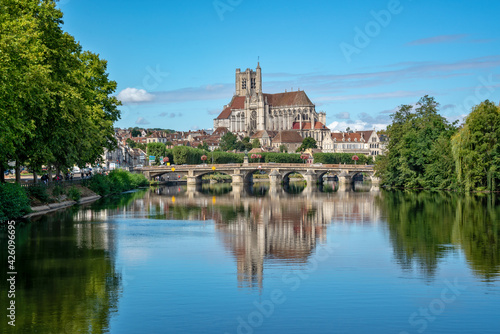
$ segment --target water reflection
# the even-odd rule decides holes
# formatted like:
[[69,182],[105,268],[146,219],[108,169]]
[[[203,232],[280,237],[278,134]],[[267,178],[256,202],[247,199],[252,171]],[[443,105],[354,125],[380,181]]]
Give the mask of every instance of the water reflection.
[[[304,289],[304,293],[312,291],[319,297],[325,291],[346,302],[358,296],[360,287],[384,291],[386,280],[397,284],[401,270],[410,275],[416,273],[428,282],[437,277],[441,265],[454,254],[463,255],[472,272],[481,280],[492,282],[498,279],[500,267],[500,200],[493,196],[463,196],[451,193],[409,192],[372,192],[373,186],[365,183],[355,184],[354,189],[342,189],[333,181],[316,187],[291,184],[291,191],[265,183],[256,183],[249,187],[227,184],[207,184],[193,189],[185,186],[160,187],[103,199],[90,205],[73,208],[50,215],[17,230],[18,263],[17,299],[22,304],[16,326],[19,333],[53,333],[106,332],[122,294],[122,279],[115,262],[119,241],[125,237],[117,232],[121,229],[135,231],[131,225],[141,221],[146,241],[174,234],[160,234],[163,229],[193,228],[196,224],[172,224],[172,220],[206,221],[203,237],[189,240],[212,240],[219,255],[215,267],[227,265],[237,276],[230,276],[222,269],[220,276],[203,277],[197,282],[198,274],[187,277],[192,261],[181,261],[178,253],[165,251],[160,255],[168,258],[171,271],[161,268],[171,275],[157,276],[169,283],[152,293],[164,293],[154,317],[161,317],[166,302],[175,291],[188,290],[193,282],[207,288],[202,293],[214,292],[214,297],[221,298],[229,305],[249,291],[264,291],[269,284],[269,272],[281,274],[280,269],[304,269],[321,244],[331,242],[327,239],[357,236],[338,253],[361,250],[343,259],[333,256],[317,291]],[[371,257],[361,243],[381,237],[382,250],[374,250],[383,258],[388,244],[393,259],[384,267],[375,269],[358,257]],[[173,310],[185,305],[188,316],[193,306],[184,300],[187,294],[183,292],[170,306]],[[141,269],[156,274],[159,263],[152,252],[153,260]],[[225,288],[231,282],[243,289],[214,289],[214,283],[221,280]],[[400,297],[392,296],[390,300],[378,299],[388,306]],[[129,293],[138,298],[143,291],[129,289]],[[6,321],[0,323],[0,332],[8,332]],[[0,262],[7,263],[6,252],[0,252]],[[6,294],[0,294],[0,305],[6,305]],[[362,298],[357,300],[350,308],[357,311]],[[192,313],[203,314],[208,310],[204,306]],[[413,303],[408,313],[404,312],[405,321],[414,310]],[[298,303],[297,314],[303,313],[303,304]],[[5,231],[0,231],[2,245],[6,239]],[[7,289],[3,279],[0,283],[1,292]],[[142,287],[158,287],[148,281]],[[178,314],[169,318],[172,323],[179,318]],[[199,270],[212,270],[210,264]],[[194,292],[191,301],[199,302]],[[225,312],[213,312],[212,318]],[[317,299],[305,300],[315,304]],[[244,309],[245,314],[254,310]],[[135,241],[136,235],[128,236]]]
[[[121,286],[121,275],[116,271],[114,260],[116,238],[113,227],[107,223],[79,224],[73,222],[81,213],[76,207],[72,209],[45,216],[32,223],[17,229],[16,242],[17,246],[16,261],[16,298],[17,307],[16,328],[9,327],[6,321],[0,322],[0,332],[37,333],[101,333],[107,331],[111,315],[116,310]],[[7,305],[6,294],[2,293],[0,299],[0,305]],[[0,291],[6,291],[5,281],[1,280]],[[2,263],[8,262],[3,251],[0,257]],[[0,239],[4,240],[5,236],[4,231],[0,231]]]
[[461,196],[446,192],[441,193],[433,192],[384,192],[383,197],[378,199],[378,204],[382,209],[383,215],[387,217],[388,227],[395,257],[404,270],[418,270],[428,279],[432,279],[435,275],[440,261],[451,253],[457,253],[459,249],[463,251],[469,264],[476,275],[487,281],[498,276],[500,268],[500,205],[498,197],[494,195],[467,195]]
[[[285,262],[289,265],[305,265],[319,242],[326,242],[326,226],[333,221],[338,224],[361,223],[371,223],[379,220],[379,211],[372,200],[377,193],[346,192],[327,194],[321,192],[318,186],[309,191],[304,182],[292,182],[289,187],[275,189],[268,183],[257,183],[247,186],[242,186],[227,184],[205,184],[192,188],[184,186],[176,187],[159,187],[148,192],[139,200],[133,201],[119,212],[112,208],[110,214],[138,218],[137,214],[145,215],[151,219],[202,220],[213,220],[217,234],[223,245],[235,257],[240,287],[249,287],[262,288],[265,264]],[[96,203],[95,210],[100,206]]]

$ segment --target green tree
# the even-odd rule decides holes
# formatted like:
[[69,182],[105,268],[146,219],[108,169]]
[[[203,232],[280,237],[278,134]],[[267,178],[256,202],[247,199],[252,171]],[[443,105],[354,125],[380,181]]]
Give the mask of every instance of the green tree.
[[147,146],[147,155],[150,156],[155,156],[155,163],[158,164],[160,163],[160,157],[165,156],[166,156],[166,148],[165,144],[161,143],[148,143]]
[[451,154],[451,146],[442,144],[456,131],[456,127],[437,113],[439,104],[433,98],[426,95],[419,100],[415,107],[408,105],[402,105],[396,113],[391,116],[393,120],[387,129],[389,140],[386,154],[378,158],[376,162],[376,170],[384,185],[396,187],[415,188],[436,188],[453,187],[455,171],[453,164],[450,164]]
[[315,139],[311,137],[307,137],[305,138],[304,138],[301,145],[296,151],[296,152],[300,152],[310,148],[317,148],[317,144]]
[[[116,88],[116,83],[109,80],[106,71],[107,63],[96,55],[82,49],[72,36],[62,30],[62,13],[56,7],[55,1],[29,1],[25,0],[13,1],[4,0],[0,2],[2,31],[0,42],[0,74],[2,78],[0,85],[0,94],[1,112],[7,115],[0,120],[1,137],[0,165],[4,165],[7,160],[16,160],[18,165],[29,164],[33,170],[40,170],[42,164],[53,165],[58,169],[76,164],[95,163],[100,157],[105,147],[112,149],[116,143],[114,137],[113,122],[119,119],[118,101],[112,96]],[[18,132],[10,137],[9,130],[3,131],[14,118],[22,125],[13,126]],[[2,138],[5,134],[10,138]]]
[[288,149],[287,146],[282,144],[282,145],[279,146],[279,151],[282,153],[288,153]]
[[202,144],[201,144],[196,148],[201,149],[207,151],[209,150],[209,147],[207,143],[206,142],[202,142]]
[[478,189],[482,189],[495,190],[499,189],[500,181],[500,107],[487,100],[473,108],[472,112],[467,117],[465,123],[452,139],[452,144],[453,154],[456,164],[457,176],[459,184],[467,191]]
[[141,135],[141,129],[140,129],[137,127],[136,127],[132,129],[131,133],[132,137],[140,137]]
[[132,140],[133,139],[127,138],[126,142],[128,146],[132,147],[130,148],[135,148],[137,144],[137,143]]
[[260,148],[261,146],[259,139],[255,138],[252,142],[252,148]]
[[233,150],[236,148],[237,140],[237,136],[230,132],[227,132],[226,134],[221,137],[220,141],[219,146],[222,151],[228,151]]

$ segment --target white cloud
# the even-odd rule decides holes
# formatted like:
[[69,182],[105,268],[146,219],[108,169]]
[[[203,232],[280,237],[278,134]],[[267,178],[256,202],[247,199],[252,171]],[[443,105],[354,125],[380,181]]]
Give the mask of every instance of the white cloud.
[[135,123],[138,125],[146,125],[151,123],[142,117],[139,117],[136,121]]
[[120,92],[117,96],[118,100],[125,104],[136,103],[140,103],[149,102],[153,100],[155,96],[142,89],[130,88],[126,88]]

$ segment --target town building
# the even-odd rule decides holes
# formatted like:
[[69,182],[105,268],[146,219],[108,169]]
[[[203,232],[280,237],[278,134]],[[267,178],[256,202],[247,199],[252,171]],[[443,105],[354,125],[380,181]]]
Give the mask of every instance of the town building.
[[368,156],[377,156],[383,153],[385,146],[385,140],[381,139],[375,130],[366,131],[332,132],[330,136],[324,139],[322,149],[324,153],[343,153],[364,154]]
[[233,133],[251,136],[260,131],[282,131],[295,130],[303,137],[313,137],[321,148],[323,139],[329,135],[330,131],[325,125],[326,119],[326,113],[315,111],[315,106],[304,91],[299,90],[274,94],[263,93],[261,68],[258,63],[256,70],[247,69],[243,73],[240,69],[236,69],[235,82],[235,94],[228,105],[225,105],[222,111],[214,121],[214,129],[226,128]]

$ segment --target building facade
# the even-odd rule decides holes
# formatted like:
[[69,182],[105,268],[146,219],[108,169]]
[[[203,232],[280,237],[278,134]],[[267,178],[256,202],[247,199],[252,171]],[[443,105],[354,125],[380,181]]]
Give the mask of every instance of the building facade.
[[224,106],[223,110],[214,121],[214,129],[224,127],[233,133],[251,136],[260,131],[272,131],[295,130],[303,137],[313,137],[321,145],[322,140],[330,131],[325,125],[327,115],[323,112],[316,112],[315,107],[304,91],[300,90],[274,94],[267,94],[262,92],[262,75],[259,63],[255,71],[248,69],[243,72],[236,68],[235,85],[235,94],[229,104]]
[[343,132],[332,132],[330,136],[324,139],[322,148],[324,153],[343,153],[364,154],[368,156],[377,156],[383,153],[385,147],[384,142],[379,136],[375,130],[371,130],[367,131]]

